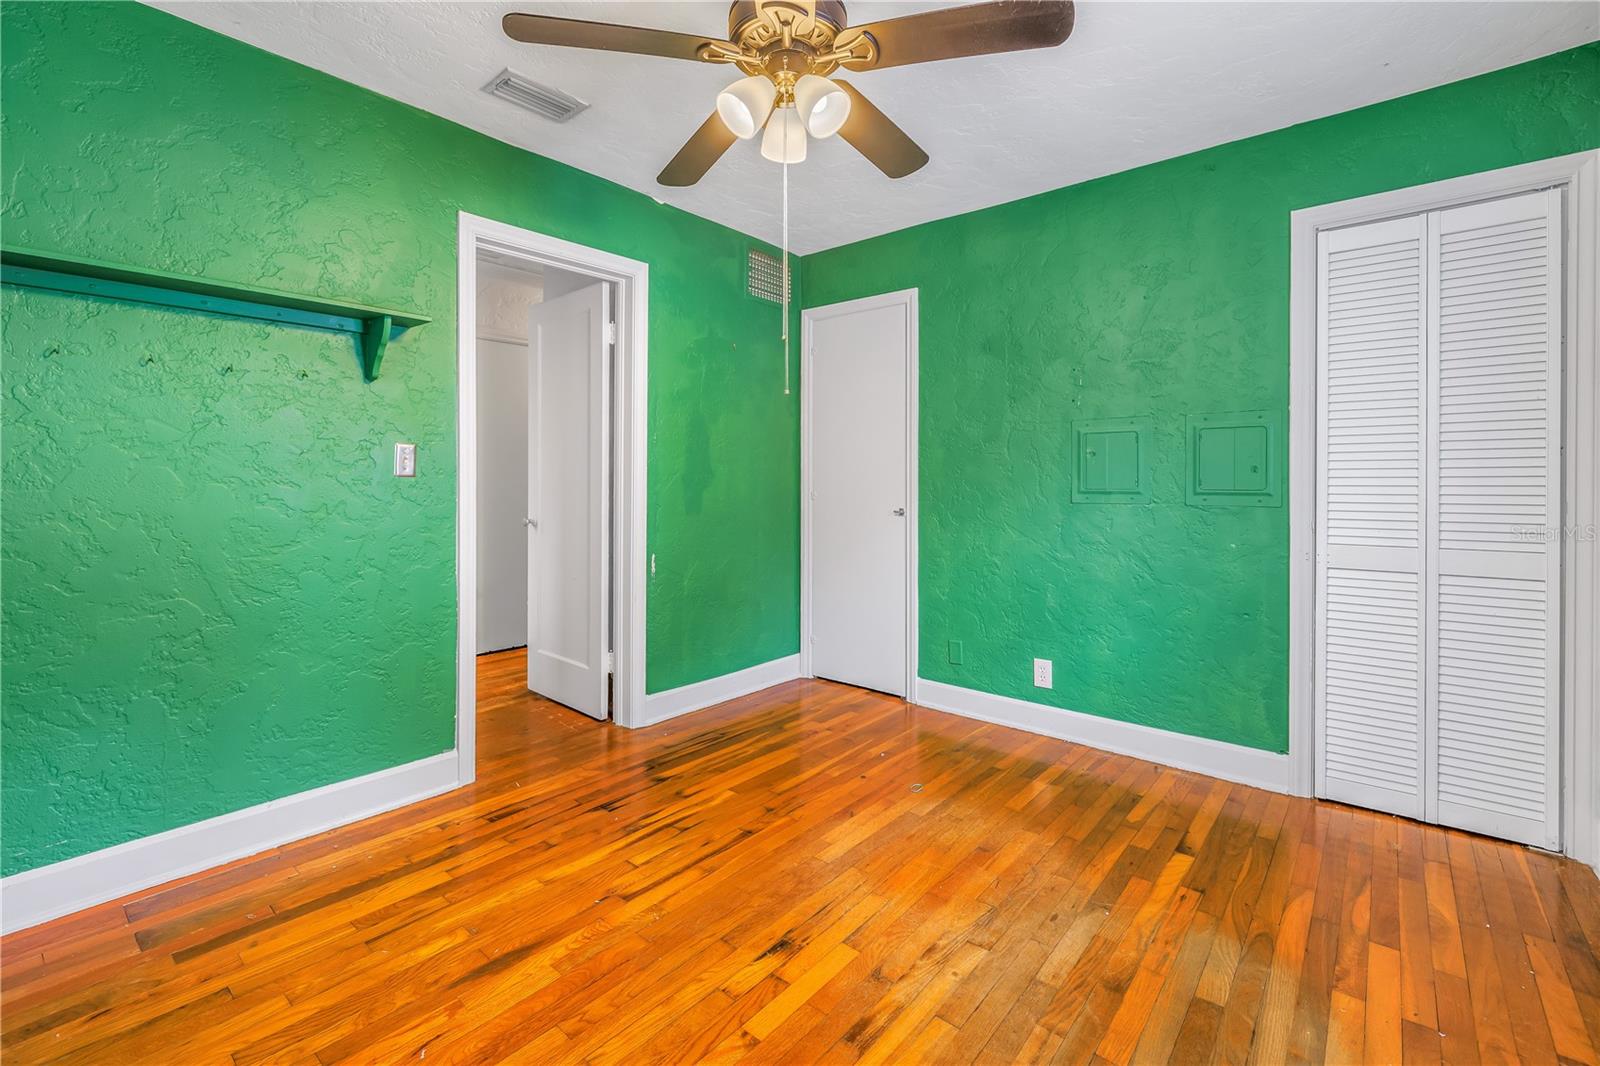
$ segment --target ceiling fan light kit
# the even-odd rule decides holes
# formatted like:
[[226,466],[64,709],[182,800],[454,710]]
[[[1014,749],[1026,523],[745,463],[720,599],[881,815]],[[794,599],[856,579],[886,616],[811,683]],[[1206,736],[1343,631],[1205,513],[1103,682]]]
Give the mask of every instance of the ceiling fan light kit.
[[716,102],[717,113],[733,134],[740,139],[750,139],[762,128],[773,109],[777,92],[776,83],[761,75],[753,75],[737,81],[719,93]]
[[773,162],[784,164],[796,164],[805,161],[807,148],[806,132],[799,114],[794,107],[784,107],[777,110],[769,120],[762,140],[761,153],[763,157]]
[[840,69],[856,72],[934,61],[1052,47],[1063,43],[1073,30],[1074,6],[1071,0],[1002,0],[928,11],[851,27],[843,0],[737,0],[730,6],[727,39],[518,12],[505,15],[501,25],[509,38],[527,43],[587,48],[736,66],[745,76],[718,94],[713,111],[656,178],[659,184],[681,187],[696,184],[737,140],[749,140],[766,125],[760,149],[764,158],[782,164],[785,390],[788,394],[788,166],[806,159],[807,135],[824,138],[837,133],[892,180],[905,177],[928,163],[928,155],[897,125],[848,82],[828,77]]
[[807,131],[812,137],[825,138],[835,134],[849,117],[850,97],[832,81],[819,75],[807,74],[798,79],[794,88],[795,107],[802,118]]

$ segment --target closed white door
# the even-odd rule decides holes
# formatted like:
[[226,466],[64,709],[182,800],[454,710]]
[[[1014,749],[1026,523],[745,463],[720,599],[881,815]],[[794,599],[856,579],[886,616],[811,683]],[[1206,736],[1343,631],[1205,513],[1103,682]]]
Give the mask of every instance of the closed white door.
[[607,482],[609,350],[609,290],[601,283],[534,305],[530,312],[528,514],[528,688],[595,718],[606,718],[608,708],[607,632],[609,524]]
[[477,652],[485,653],[527,645],[527,535],[528,432],[528,344],[480,335],[477,342],[478,433],[476,442],[480,491],[478,507]]
[[907,560],[909,556],[911,488],[907,437],[913,336],[910,302],[873,303],[855,310],[816,309],[808,313],[811,344],[806,366],[809,425],[810,537],[811,670],[817,676],[902,696],[906,695],[909,629]]
[[1425,218],[1419,216],[1324,233],[1320,238],[1318,552],[1318,794],[1421,819],[1424,813],[1424,475],[1426,441],[1423,427],[1426,353]]
[[1559,846],[1559,778],[1561,442],[1561,192],[1549,190],[1438,212],[1431,220],[1432,325],[1437,353],[1437,387],[1430,391],[1429,421],[1439,442],[1430,499],[1430,616],[1437,619],[1431,635],[1429,685],[1437,711],[1429,723],[1437,772],[1435,821],[1553,848]]
[[1318,794],[1550,848],[1559,847],[1559,621],[1561,494],[1561,193],[1552,189],[1326,233],[1319,236]]

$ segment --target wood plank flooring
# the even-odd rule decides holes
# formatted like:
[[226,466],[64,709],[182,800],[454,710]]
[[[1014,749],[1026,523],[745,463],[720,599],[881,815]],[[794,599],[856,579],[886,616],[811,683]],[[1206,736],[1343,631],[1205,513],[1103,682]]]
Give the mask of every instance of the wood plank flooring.
[[1536,851],[1358,810],[1285,797],[933,711],[828,682],[795,682],[639,733],[593,722],[524,693],[520,652],[480,660],[480,780],[472,787],[8,937],[0,945],[0,1049],[6,1063],[404,1063],[1051,1063],[1523,1062],[1600,1064],[1600,886],[1587,868]]

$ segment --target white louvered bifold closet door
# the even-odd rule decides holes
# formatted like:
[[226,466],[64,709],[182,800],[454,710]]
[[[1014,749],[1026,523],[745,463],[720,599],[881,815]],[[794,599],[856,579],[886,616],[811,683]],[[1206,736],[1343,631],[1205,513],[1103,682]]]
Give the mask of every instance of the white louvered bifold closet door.
[[1438,369],[1428,414],[1439,443],[1436,482],[1430,495],[1432,628],[1430,638],[1431,746],[1436,770],[1432,821],[1553,848],[1559,844],[1559,635],[1561,452],[1560,192],[1549,190],[1441,211],[1431,218],[1432,319]]
[[1552,848],[1559,846],[1559,586],[1561,351],[1560,193],[1544,191],[1319,234],[1318,795]]
[[1320,322],[1318,578],[1318,795],[1419,818],[1423,816],[1423,682],[1424,350],[1427,319],[1425,221],[1415,217],[1323,233],[1319,238]]

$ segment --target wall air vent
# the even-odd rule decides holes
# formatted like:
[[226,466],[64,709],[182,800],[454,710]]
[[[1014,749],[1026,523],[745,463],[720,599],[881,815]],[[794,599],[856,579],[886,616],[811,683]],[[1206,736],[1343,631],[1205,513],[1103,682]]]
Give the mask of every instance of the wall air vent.
[[587,103],[561,91],[530,80],[507,69],[502,71],[484,87],[484,91],[555,122],[566,122],[588,107]]
[[781,304],[785,298],[783,265],[780,259],[757,249],[751,248],[748,252],[747,290],[750,295]]

